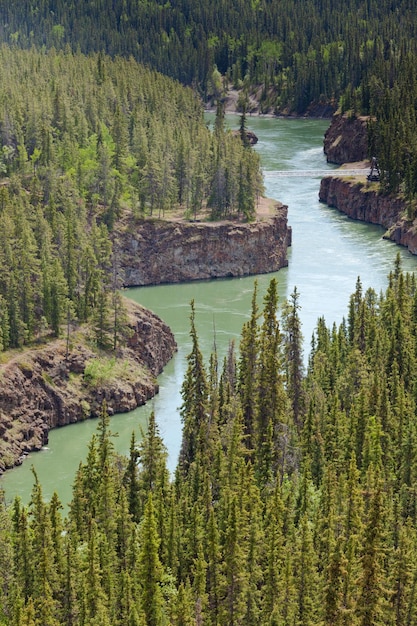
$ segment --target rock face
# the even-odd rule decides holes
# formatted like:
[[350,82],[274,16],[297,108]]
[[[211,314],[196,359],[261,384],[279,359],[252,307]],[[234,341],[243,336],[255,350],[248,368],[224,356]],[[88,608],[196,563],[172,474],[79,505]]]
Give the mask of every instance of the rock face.
[[328,162],[338,164],[365,160],[368,156],[367,117],[353,117],[345,115],[335,114],[333,117],[330,125],[324,136],[324,150]]
[[[250,145],[254,145],[258,142],[258,138],[254,132],[249,130],[246,130],[245,132],[247,140]],[[233,133],[232,134],[237,137],[240,137],[241,134],[239,130],[235,130],[231,132]]]
[[387,231],[384,237],[408,248],[412,254],[417,254],[417,222],[406,219],[406,204],[400,197],[382,195],[368,186],[365,182],[349,181],[335,176],[322,178],[319,194],[320,201],[324,202],[344,213],[353,219],[359,220],[383,226]]
[[[114,365],[114,375],[94,379],[89,373],[90,364],[97,361],[97,355],[89,348],[84,336],[71,337],[73,344],[67,355],[65,341],[57,340],[44,347],[20,352],[7,363],[0,366],[0,472],[19,463],[28,452],[39,449],[47,443],[49,429],[98,415],[105,399],[109,413],[129,411],[144,403],[158,391],[156,377],[176,350],[175,340],[170,330],[157,316],[137,305],[128,301],[129,323],[132,333],[126,348],[119,350]],[[287,207],[278,204],[273,214],[249,224],[236,222],[209,223],[150,220],[128,223],[116,234],[115,245],[119,252],[124,286],[170,283],[215,277],[240,276],[275,271],[287,265],[286,253],[291,241],[291,230],[287,224]]]
[[39,449],[48,442],[48,432],[51,428],[64,425],[98,415],[104,399],[110,414],[131,410],[144,403],[158,391],[156,377],[176,350],[175,340],[169,328],[155,315],[139,306],[129,302],[129,323],[132,333],[128,347],[121,350],[113,361],[116,375],[93,381],[86,379],[86,365],[97,359],[97,355],[82,341],[71,347],[67,356],[65,342],[59,339],[42,348],[19,353],[8,363],[0,367],[0,473],[6,469],[20,463],[26,453]]
[[287,207],[279,203],[276,207],[274,215],[251,223],[229,222],[200,222],[145,220],[130,223],[118,236],[116,244],[119,251],[122,279],[125,286],[136,286],[167,283],[175,283],[194,280],[251,275],[275,271],[287,265],[287,248],[291,243],[291,231],[287,223]]

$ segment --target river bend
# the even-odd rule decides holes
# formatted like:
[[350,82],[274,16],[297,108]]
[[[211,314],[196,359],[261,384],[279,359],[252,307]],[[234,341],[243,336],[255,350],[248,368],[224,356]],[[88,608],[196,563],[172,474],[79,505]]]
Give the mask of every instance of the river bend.
[[[265,176],[266,195],[289,206],[288,219],[293,231],[293,246],[288,250],[289,266],[276,274],[281,302],[297,287],[300,297],[302,327],[307,355],[312,334],[318,317],[323,315],[328,324],[340,323],[346,314],[350,294],[354,291],[357,277],[361,277],[364,288],[373,287],[378,292],[386,287],[388,273],[392,269],[397,252],[401,253],[403,268],[410,272],[416,268],[417,260],[408,251],[382,239],[382,228],[353,221],[318,201],[320,179],[316,176],[274,176],[274,172],[330,171],[333,167],[328,165],[323,154],[323,136],[328,124],[328,120],[284,119],[249,117],[248,128],[254,131],[259,140],[255,149],[260,152]],[[178,409],[181,403],[180,390],[186,366],[186,356],[190,350],[189,329],[189,303],[194,298],[196,309],[196,324],[203,353],[207,359],[215,344],[221,359],[225,353],[230,339],[238,342],[242,324],[248,317],[255,277],[241,278],[129,289],[126,295],[155,311],[173,330],[180,349],[159,378],[160,393],[147,405],[127,414],[112,417],[111,429],[119,435],[114,441],[116,449],[122,453],[128,453],[132,429],[140,436],[140,428],[145,429],[150,410],[154,410],[169,454],[169,467],[172,471],[176,464],[181,438],[181,426]],[[47,499],[56,491],[64,505],[69,501],[74,474],[80,462],[85,459],[88,443],[96,427],[96,420],[88,421],[51,431],[48,448],[33,454],[19,467],[6,473],[2,479],[8,501],[17,493],[25,503],[29,501],[32,482],[31,465],[35,468]],[[272,275],[257,276],[260,302]],[[226,121],[236,129],[239,125],[239,116],[228,116]]]

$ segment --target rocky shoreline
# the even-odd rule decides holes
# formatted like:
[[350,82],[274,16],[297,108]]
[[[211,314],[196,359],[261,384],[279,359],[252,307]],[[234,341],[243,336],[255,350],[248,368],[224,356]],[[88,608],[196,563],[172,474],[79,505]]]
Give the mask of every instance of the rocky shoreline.
[[182,220],[131,220],[119,230],[116,239],[120,268],[121,279],[125,287],[171,283],[178,283],[187,281],[261,274],[276,271],[288,265],[287,249],[291,244],[291,230],[287,222],[287,207],[276,202],[268,214],[259,215],[256,221],[249,223],[235,221],[213,222],[194,222]]
[[417,222],[407,219],[407,209],[405,201],[401,197],[383,195],[369,185],[365,179],[361,181],[344,179],[336,175],[322,179],[319,192],[319,200],[337,209],[353,219],[362,221],[382,226],[386,229],[385,238],[408,248],[412,254],[417,254]]
[[364,161],[368,155],[368,146],[367,127],[368,117],[363,116],[355,117],[354,116],[334,114],[329,127],[325,133],[323,142],[324,152],[328,162],[340,165],[346,163],[350,163]]
[[[128,346],[114,355],[98,355],[89,345],[88,339],[79,328],[71,338],[69,352],[65,340],[55,340],[41,347],[36,347],[15,353],[7,362],[0,366],[0,473],[20,463],[29,452],[41,449],[47,442],[50,429],[97,416],[105,400],[109,414],[129,411],[143,404],[158,392],[156,377],[177,350],[173,333],[156,315],[131,301],[126,301],[132,334]],[[124,287],[168,283],[273,272],[287,265],[287,249],[291,242],[291,230],[287,223],[287,207],[278,203],[272,206],[270,201],[264,201],[259,217],[254,223],[232,222],[189,222],[182,220],[129,220],[118,229],[114,243],[119,256],[121,277]],[[95,379],[88,375],[92,363],[98,360],[110,375]]]
[[364,175],[350,179],[339,177],[336,171],[334,176],[327,177],[322,179],[319,192],[319,200],[337,209],[353,219],[379,225],[386,229],[385,238],[408,248],[412,254],[417,254],[417,221],[408,219],[406,201],[401,196],[385,195],[379,192],[378,184],[369,183],[366,176],[370,169],[370,164],[367,160],[367,117],[354,117],[347,115],[334,115],[331,124],[324,137],[324,151],[326,155],[327,161],[351,168],[364,168]]
[[[47,442],[50,429],[97,416],[105,400],[109,414],[129,411],[143,404],[158,392],[157,377],[176,350],[175,338],[169,328],[156,315],[140,306],[127,301],[129,324],[132,333],[127,347],[114,354],[98,354],[91,349],[85,337],[78,330],[70,340],[69,352],[65,340],[55,340],[44,346],[18,352],[6,363],[0,366],[0,474],[5,470],[21,463],[26,454],[42,448]],[[100,374],[97,368],[92,376],[90,366],[93,362],[101,367],[105,374]]]

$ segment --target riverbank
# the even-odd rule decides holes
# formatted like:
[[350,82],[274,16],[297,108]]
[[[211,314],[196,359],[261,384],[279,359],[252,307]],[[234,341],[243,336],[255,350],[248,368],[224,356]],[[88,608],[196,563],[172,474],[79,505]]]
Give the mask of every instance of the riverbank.
[[8,354],[9,359],[0,365],[0,474],[5,470],[21,463],[27,453],[41,449],[48,441],[48,433],[50,429],[98,416],[104,400],[110,414],[129,411],[143,404],[158,392],[157,376],[176,351],[175,339],[170,329],[157,315],[130,301],[126,301],[128,323],[131,333],[127,346],[116,353],[97,352],[90,346],[85,329],[79,329],[70,334],[69,349],[65,340],[55,340],[42,346]]
[[337,209],[352,219],[382,226],[386,229],[384,238],[406,247],[413,254],[417,254],[417,220],[408,218],[408,208],[406,200],[401,195],[387,195],[380,192],[378,183],[370,183],[367,179],[371,165],[366,158],[368,150],[368,118],[363,116],[356,117],[345,114],[341,115],[337,114],[333,116],[331,124],[325,134],[323,143],[327,161],[351,169],[364,169],[364,176],[356,176],[351,178],[339,177],[336,171],[334,176],[323,178],[320,185],[319,200],[329,206]]
[[291,244],[291,230],[287,221],[287,206],[275,201],[263,198],[259,203],[256,220],[250,223],[235,221],[210,222],[190,221],[182,219],[159,220],[155,219],[137,220],[133,218],[127,220],[118,228],[115,241],[120,267],[121,279],[125,287],[178,283],[196,280],[242,276],[269,273],[288,266],[287,249]]
[[[130,411],[143,404],[159,391],[156,378],[176,350],[175,339],[170,329],[153,313],[128,301],[128,314],[131,336],[127,347],[114,354],[98,353],[92,348],[85,330],[79,329],[71,334],[68,353],[66,340],[54,340],[44,345],[2,355],[4,360],[0,367],[0,473],[22,462],[25,455],[47,445],[49,429],[98,416],[104,399],[110,414]],[[257,220],[252,223],[230,222],[188,222],[182,219],[162,220],[125,220],[115,236],[115,245],[120,263],[122,279],[124,287],[268,273],[287,266],[287,249],[291,242],[291,231],[287,223],[287,207],[264,198],[259,202]]]
[[329,126],[324,135],[323,146],[326,157],[328,163],[333,163],[339,165],[346,163],[350,163],[363,161],[367,159],[368,151],[368,122],[369,118],[365,116],[353,116],[346,114],[337,114],[333,115]]
[[[293,244],[288,251],[289,266],[276,274],[281,305],[296,288],[300,296],[300,316],[304,350],[304,363],[308,360],[312,334],[320,317],[324,316],[328,325],[341,323],[346,314],[348,302],[359,275],[365,291],[370,286],[378,293],[387,287],[387,274],[393,269],[397,252],[401,254],[401,265],[408,272],[416,268],[417,258],[381,239],[380,229],[347,219],[337,211],[320,204],[318,200],[319,180],[315,178],[275,177],[275,170],[319,170],[327,168],[322,152],[323,135],[328,125],[324,120],[276,120],[254,115],[249,126],[259,138],[262,154],[266,195],[289,205],[289,222],[292,226]],[[141,428],[146,428],[149,412],[154,411],[168,454],[169,472],[175,472],[181,443],[181,420],[178,410],[182,401],[180,392],[187,366],[187,356],[191,349],[189,321],[190,301],[194,300],[196,308],[196,324],[201,352],[207,365],[214,345],[221,363],[229,351],[231,339],[238,347],[242,327],[250,314],[254,283],[253,277],[228,280],[200,281],[128,290],[125,294],[159,315],[173,331],[178,343],[178,350],[158,379],[160,390],[153,400],[133,411],[111,419],[110,430],[119,433],[113,444],[122,455],[128,453],[133,430],[139,442]],[[41,483],[44,496],[49,499],[56,490],[64,505],[72,499],[70,485],[80,462],[86,458],[88,444],[95,429],[97,419],[62,429],[55,429],[51,432],[47,451],[31,455],[17,471],[5,472],[2,482],[9,502],[18,494],[26,505],[30,500],[33,477],[29,468],[33,465]],[[272,275],[267,274],[257,277],[259,305],[268,287]]]
[[[314,103],[310,105],[304,115],[298,115],[290,111],[275,111],[274,107],[266,105],[262,100],[263,86],[259,85],[258,87],[253,89],[253,91],[244,95],[242,90],[231,88],[227,88],[225,95],[223,97],[223,108],[225,113],[232,114],[242,114],[241,102],[246,101],[246,114],[249,116],[255,116],[275,118],[313,118],[330,119],[335,111],[334,104],[328,103]],[[217,101],[215,97],[205,103],[205,112],[216,113]]]
[[353,219],[383,226],[386,230],[384,238],[406,247],[413,254],[417,254],[417,220],[410,220],[407,216],[407,204],[403,197],[381,194],[378,190],[378,184],[368,182],[365,176],[369,173],[370,163],[365,161],[360,164],[349,163],[348,167],[363,165],[364,169],[364,175],[350,179],[340,177],[336,174],[322,179],[319,192],[319,200],[340,211]]

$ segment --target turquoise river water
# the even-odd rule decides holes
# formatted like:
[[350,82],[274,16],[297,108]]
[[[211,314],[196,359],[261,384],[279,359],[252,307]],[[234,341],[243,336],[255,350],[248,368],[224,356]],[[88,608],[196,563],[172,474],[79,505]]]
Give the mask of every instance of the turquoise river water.
[[[401,253],[403,269],[413,272],[417,266],[417,259],[404,249],[382,239],[383,229],[351,220],[318,201],[320,178],[313,176],[295,177],[278,175],[276,172],[333,169],[326,162],[322,147],[323,135],[328,125],[328,120],[281,119],[250,117],[247,125],[259,138],[256,148],[261,154],[267,196],[278,200],[289,206],[288,218],[293,232],[293,245],[288,251],[289,266],[276,274],[281,302],[297,287],[300,294],[302,328],[307,356],[313,330],[319,316],[324,316],[328,325],[341,322],[346,313],[350,294],[354,291],[358,275],[365,288],[372,287],[378,292],[386,286],[388,273],[392,269],[397,252]],[[255,277],[242,278],[128,289],[124,294],[154,311],[173,329],[178,345],[178,351],[159,378],[160,393],[146,405],[128,413],[111,417],[111,430],[119,434],[114,440],[115,448],[122,453],[128,453],[131,434],[134,429],[139,439],[141,429],[145,429],[150,411],[154,410],[161,433],[167,447],[169,469],[175,469],[181,438],[181,424],[178,409],[181,403],[180,390],[186,366],[186,356],[190,350],[189,331],[189,303],[194,298],[196,309],[196,324],[203,353],[207,359],[215,343],[220,359],[225,354],[230,340],[238,341],[243,322],[248,318]],[[79,463],[85,460],[88,443],[96,429],[96,419],[51,431],[48,447],[39,452],[31,454],[20,467],[5,473],[1,480],[9,501],[17,494],[28,503],[33,479],[31,465],[35,468],[43,488],[44,496],[48,499],[56,490],[65,508],[70,499],[72,482]],[[257,276],[260,303],[272,275]],[[228,123],[237,128],[239,124],[238,116],[227,116]]]

